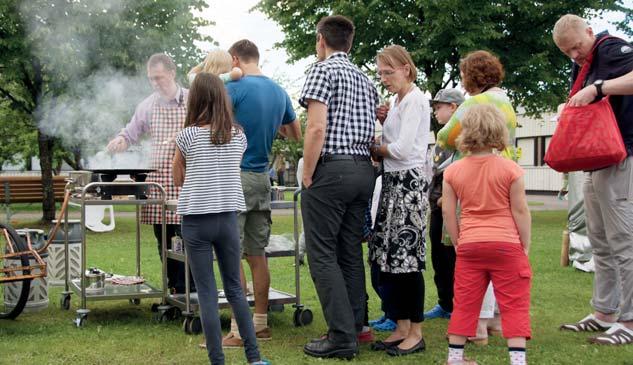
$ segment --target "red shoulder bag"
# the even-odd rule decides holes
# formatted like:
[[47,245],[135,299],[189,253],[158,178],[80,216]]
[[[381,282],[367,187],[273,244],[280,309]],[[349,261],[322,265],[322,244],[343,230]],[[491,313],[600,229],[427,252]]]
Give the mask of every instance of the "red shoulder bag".
[[[625,159],[627,154],[608,96],[597,102],[583,106],[572,106],[566,105],[560,114],[557,127],[551,140],[544,158],[545,163],[558,172],[585,171],[598,170],[618,163]],[[600,43],[609,37],[604,37],[594,45],[571,89],[568,100],[580,90],[589,71],[595,50]]]

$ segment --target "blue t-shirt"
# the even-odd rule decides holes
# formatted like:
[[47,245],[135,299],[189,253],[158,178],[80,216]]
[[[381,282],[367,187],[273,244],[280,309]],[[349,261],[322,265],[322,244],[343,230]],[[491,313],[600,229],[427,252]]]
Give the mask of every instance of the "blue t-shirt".
[[248,145],[242,160],[241,167],[242,171],[266,172],[269,164],[268,157],[271,151],[273,141],[281,124],[288,124],[294,121],[296,117],[291,101],[287,93],[277,83],[265,76],[253,75],[247,75],[239,80],[225,85],[232,100],[236,120],[242,127],[246,136]]

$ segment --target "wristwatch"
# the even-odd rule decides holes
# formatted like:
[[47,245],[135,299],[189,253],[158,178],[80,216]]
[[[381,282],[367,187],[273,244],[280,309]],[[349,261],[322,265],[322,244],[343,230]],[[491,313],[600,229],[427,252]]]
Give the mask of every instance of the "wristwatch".
[[593,84],[596,88],[597,92],[597,97],[601,99],[602,98],[605,96],[602,91],[602,87],[604,82],[605,81],[600,79],[594,81]]

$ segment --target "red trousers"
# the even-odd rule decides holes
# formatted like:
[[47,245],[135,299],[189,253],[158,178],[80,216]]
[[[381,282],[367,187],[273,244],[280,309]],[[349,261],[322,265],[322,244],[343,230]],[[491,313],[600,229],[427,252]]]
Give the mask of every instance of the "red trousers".
[[531,338],[531,333],[529,312],[530,302],[530,290],[532,273],[528,258],[525,254],[521,244],[513,243],[485,242],[459,244],[457,248],[457,256],[455,268],[453,310],[448,329],[448,334],[471,337],[475,336],[481,306],[488,284],[492,281],[495,295],[501,315],[503,335],[506,338],[520,337]]

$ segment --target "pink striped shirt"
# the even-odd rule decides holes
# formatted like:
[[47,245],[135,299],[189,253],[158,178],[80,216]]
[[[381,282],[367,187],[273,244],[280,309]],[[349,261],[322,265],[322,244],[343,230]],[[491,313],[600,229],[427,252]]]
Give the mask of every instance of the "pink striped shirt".
[[182,102],[186,106],[188,94],[188,90],[179,86],[175,97],[169,100],[162,98],[158,92],[154,92],[140,103],[137,107],[134,114],[129,122],[119,135],[124,137],[128,144],[136,144],[143,134],[150,132],[150,122],[154,105],[158,104],[165,107],[175,107],[180,106]]

